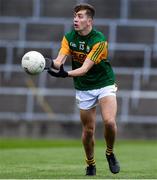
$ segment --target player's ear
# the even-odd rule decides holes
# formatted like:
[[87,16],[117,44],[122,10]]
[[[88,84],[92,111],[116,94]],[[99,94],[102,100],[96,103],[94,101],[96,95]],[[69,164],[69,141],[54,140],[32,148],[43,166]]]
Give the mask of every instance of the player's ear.
[[88,20],[88,25],[94,24],[93,23],[93,19],[89,17]]

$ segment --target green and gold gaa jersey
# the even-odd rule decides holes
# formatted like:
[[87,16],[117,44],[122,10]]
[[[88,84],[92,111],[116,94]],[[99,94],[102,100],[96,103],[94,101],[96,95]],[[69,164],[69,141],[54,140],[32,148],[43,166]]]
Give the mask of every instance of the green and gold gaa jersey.
[[76,89],[81,90],[89,90],[98,89],[109,85],[113,85],[115,80],[113,71],[110,64],[107,59],[108,53],[108,46],[107,41],[103,34],[100,32],[94,29],[86,36],[81,36],[74,30],[71,31],[66,34],[63,38],[60,51],[59,54],[70,55],[72,56],[72,68],[73,70],[81,67],[85,60],[87,58],[91,60],[95,63],[91,69],[83,76],[79,77],[74,77],[74,85]]

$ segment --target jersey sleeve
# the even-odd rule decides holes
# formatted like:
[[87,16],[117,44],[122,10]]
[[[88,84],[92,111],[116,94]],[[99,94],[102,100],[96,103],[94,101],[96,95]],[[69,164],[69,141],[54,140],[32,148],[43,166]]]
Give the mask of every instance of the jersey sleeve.
[[70,55],[70,50],[68,42],[65,36],[64,35],[62,42],[61,43],[61,47],[59,53],[60,54],[66,55]]
[[97,64],[102,60],[107,59],[108,53],[108,45],[107,41],[103,41],[103,42],[96,43],[91,50],[87,57],[89,59],[93,61],[94,61],[95,64]]

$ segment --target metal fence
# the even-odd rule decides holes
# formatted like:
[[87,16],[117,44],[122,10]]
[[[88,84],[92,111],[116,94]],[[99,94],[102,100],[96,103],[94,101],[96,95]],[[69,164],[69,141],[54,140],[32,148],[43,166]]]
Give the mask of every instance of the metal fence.
[[[157,123],[156,116],[146,116],[142,114],[137,115],[133,115],[129,113],[130,103],[138,109],[139,101],[141,99],[157,99],[157,93],[151,90],[145,91],[141,91],[141,77],[145,83],[149,83],[150,77],[153,75],[157,75],[157,70],[151,67],[152,59],[152,52],[155,57],[157,53],[157,20],[150,20],[128,19],[129,4],[130,0],[121,0],[121,4],[120,19],[115,19],[95,18],[95,25],[97,26],[101,25],[109,27],[109,37],[108,37],[110,44],[109,49],[111,58],[114,58],[115,51],[129,51],[134,52],[136,51],[143,52],[143,66],[139,68],[114,67],[115,73],[118,75],[133,75],[133,84],[132,89],[128,90],[119,90],[117,97],[121,99],[120,112],[118,115],[118,120],[120,121],[143,122],[152,123],[150,122]],[[60,45],[60,42],[54,42],[26,41],[26,28],[28,24],[37,24],[39,23],[43,25],[56,25],[60,24],[64,26],[64,32],[70,30],[72,23],[72,19],[68,18],[61,18],[53,17],[49,18],[40,16],[40,7],[41,5],[40,0],[34,0],[33,16],[28,18],[10,17],[0,17],[0,23],[16,23],[20,25],[19,31],[19,35],[18,40],[13,41],[4,40],[0,40],[0,47],[6,48],[6,63],[0,65],[0,73],[4,71],[4,79],[11,79],[13,73],[22,71],[20,65],[13,64],[13,48],[20,48],[24,53],[24,48],[41,48],[45,49],[50,48],[53,52],[53,57],[56,55]],[[55,119],[64,121],[71,120],[75,121],[79,120],[79,116],[77,108],[75,108],[75,111],[70,114],[65,115],[60,113],[54,115],[51,112],[39,113],[34,112],[34,97],[37,96],[45,97],[46,96],[61,96],[74,97],[75,92],[71,89],[47,89],[44,84],[46,80],[46,75],[43,73],[39,78],[39,83],[37,87],[31,89],[18,87],[0,87],[0,96],[7,95],[15,95],[19,96],[24,95],[27,97],[26,104],[27,102],[25,111],[20,113],[12,112],[0,112],[0,119],[8,119],[17,120],[21,119],[32,120],[39,119],[37,120],[47,119],[51,120]],[[119,43],[116,41],[117,35],[117,28],[121,26],[132,27],[154,27],[154,41],[152,44],[140,43]],[[86,2],[86,0],[81,1],[76,2]]]

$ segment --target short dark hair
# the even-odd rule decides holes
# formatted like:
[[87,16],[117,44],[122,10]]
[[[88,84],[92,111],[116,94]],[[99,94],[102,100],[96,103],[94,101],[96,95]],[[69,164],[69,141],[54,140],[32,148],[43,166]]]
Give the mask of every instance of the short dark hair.
[[81,10],[86,10],[86,14],[93,19],[93,18],[95,14],[95,8],[91,5],[87,3],[80,3],[82,4],[77,4],[74,8],[74,13],[76,13],[80,11]]

